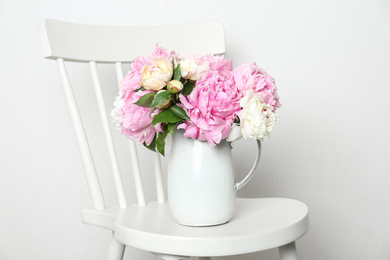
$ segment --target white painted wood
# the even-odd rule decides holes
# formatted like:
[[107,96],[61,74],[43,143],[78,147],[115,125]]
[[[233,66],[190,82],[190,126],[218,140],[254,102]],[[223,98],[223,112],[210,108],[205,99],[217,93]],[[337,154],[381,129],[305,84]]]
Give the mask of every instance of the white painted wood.
[[123,208],[119,208],[119,206],[110,206],[112,207],[108,207],[104,210],[86,209],[82,209],[82,223],[92,225],[108,229],[112,231],[114,230],[114,224],[115,220],[119,213],[118,212]]
[[109,248],[107,260],[122,260],[124,255],[125,247],[126,246],[116,240],[114,236],[113,236],[111,240]]
[[[136,145],[133,141],[129,140],[130,158],[131,165],[133,174],[136,193],[138,205],[145,205],[145,198],[142,180],[139,162],[137,148],[136,150]],[[115,64],[115,68],[118,85],[119,90],[120,88],[120,82],[124,77],[123,71],[122,64],[121,62],[116,62]]]
[[74,130],[82,161],[88,185],[92,203],[95,209],[104,209],[105,207],[103,195],[98,178],[93,160],[88,142],[81,118],[78,109],[69,78],[66,69],[64,62],[62,58],[58,58],[57,63],[64,91],[65,96]]
[[280,247],[279,248],[280,259],[283,260],[298,260],[297,252],[296,247],[295,241],[291,243],[287,244]]
[[191,258],[189,257],[184,256],[168,255],[156,253],[152,253],[161,259],[166,260],[181,260]]
[[82,215],[84,223],[103,227],[114,231],[118,240],[125,244],[161,255],[183,255],[194,256],[198,255],[219,256],[235,255],[254,252],[279,247],[280,256],[282,260],[298,260],[294,242],[306,233],[308,229],[308,209],[306,205],[296,200],[275,198],[247,199],[239,198],[236,205],[237,210],[231,221],[226,224],[207,228],[195,228],[178,225],[172,218],[168,203],[150,203],[145,206],[139,206],[133,205],[124,210],[118,207],[110,207],[103,211],[97,210],[84,210]]
[[187,227],[177,224],[173,219],[170,212],[168,203],[161,204],[157,203],[150,203],[145,207],[131,206],[120,212],[114,223],[115,237],[124,244],[147,251],[170,255],[203,256],[222,256],[243,254],[260,251],[291,243],[305,234],[308,229],[308,209],[306,205],[296,200],[276,198],[263,198],[259,199],[237,199],[235,215],[227,224],[204,228]]
[[130,158],[131,164],[134,180],[138,205],[144,206],[146,203],[143,186],[139,162],[137,150],[135,142],[134,142],[130,140],[129,142],[130,154]]
[[122,180],[120,172],[115,148],[112,136],[106,109],[104,101],[104,98],[101,86],[98,72],[96,62],[90,61],[90,66],[96,97],[104,132],[105,137],[108,150],[116,188],[119,206],[126,209],[127,205]]
[[[154,48],[157,43],[162,46],[170,50],[174,50],[181,55],[186,55],[208,53],[220,54],[225,53],[224,31],[222,25],[218,22],[213,21],[174,25],[137,27],[125,26],[102,26],[78,24],[48,19],[41,22],[40,27],[42,52],[45,58],[54,59],[61,56],[64,60],[87,62],[91,61],[102,62],[128,62],[134,60],[137,56],[144,55],[148,55]],[[175,37],[172,32],[177,32],[178,37]]]
[[120,83],[121,81],[124,77],[123,69],[122,64],[122,62],[115,62],[115,69],[118,86],[119,91],[121,87]]
[[163,180],[163,176],[161,162],[161,158],[159,154],[157,153],[155,153],[154,165],[155,173],[156,191],[157,195],[157,199],[158,203],[163,203],[165,202],[164,185]]

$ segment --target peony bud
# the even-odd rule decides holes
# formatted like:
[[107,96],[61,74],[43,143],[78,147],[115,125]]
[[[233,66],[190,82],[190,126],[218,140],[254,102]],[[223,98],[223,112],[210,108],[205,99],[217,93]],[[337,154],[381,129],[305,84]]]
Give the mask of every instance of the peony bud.
[[[157,108],[164,109],[169,107],[172,103],[172,102],[169,97],[168,99],[157,105],[156,106]],[[161,90],[157,92],[157,94],[164,91],[165,90]]]
[[167,86],[167,90],[171,93],[174,94],[179,92],[183,89],[183,85],[181,81],[177,80],[171,80],[173,81],[168,82]]
[[161,109],[165,109],[171,106],[172,102],[171,100],[167,100],[163,102],[156,106],[156,107]]

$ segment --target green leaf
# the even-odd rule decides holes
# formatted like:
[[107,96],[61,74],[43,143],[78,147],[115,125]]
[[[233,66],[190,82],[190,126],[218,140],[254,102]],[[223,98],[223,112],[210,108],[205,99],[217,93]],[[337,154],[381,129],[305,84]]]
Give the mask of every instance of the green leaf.
[[150,107],[151,104],[155,95],[156,95],[156,92],[152,92],[148,93],[141,97],[138,101],[133,104],[135,104],[142,107]]
[[186,113],[184,109],[176,105],[174,105],[169,108],[172,113],[177,116],[181,118],[186,120],[190,120],[190,119]]
[[[175,60],[173,57],[172,62],[172,68],[175,68],[175,64]],[[174,73],[173,74],[171,80],[174,78]],[[174,69],[173,73],[174,71],[175,73],[175,69]]]
[[154,107],[150,110],[149,117],[151,117],[151,115],[156,108],[157,107]]
[[195,85],[195,83],[193,82],[187,82],[184,86],[184,87],[181,93],[185,96],[186,96],[190,95]]
[[176,123],[182,121],[182,119],[173,114],[170,110],[163,110],[163,111],[156,115],[153,120],[152,122],[152,126],[153,126],[158,123],[162,122],[163,123]]
[[142,91],[146,89],[142,86],[141,87],[133,91],[135,92]]
[[178,123],[169,123],[168,125],[168,129],[169,133],[173,136],[174,132],[174,129],[177,124]]
[[174,73],[174,80],[180,80],[181,78],[181,73],[180,64],[177,64],[179,65],[175,68]]
[[170,94],[170,100],[172,100],[174,104],[177,103],[178,99],[178,93],[173,93],[175,94]]
[[155,107],[163,102],[167,100],[170,95],[171,94],[167,91],[163,91],[154,96],[154,98],[152,102],[151,103],[150,107],[154,108]]
[[158,152],[164,156],[165,156],[165,140],[168,133],[168,130],[166,125],[164,128],[164,132],[158,134],[158,136],[156,142]]
[[156,136],[158,135],[155,135],[153,139],[153,140],[149,146],[147,145],[146,145],[145,141],[143,144],[145,147],[152,151],[156,151]]

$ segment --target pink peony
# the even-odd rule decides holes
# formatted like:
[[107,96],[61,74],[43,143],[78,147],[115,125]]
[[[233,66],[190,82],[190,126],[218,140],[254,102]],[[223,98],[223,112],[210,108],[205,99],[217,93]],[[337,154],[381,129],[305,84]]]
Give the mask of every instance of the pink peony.
[[259,93],[266,104],[272,105],[275,109],[281,106],[277,92],[274,79],[269,75],[262,69],[257,66],[256,63],[250,64],[243,64],[237,68],[233,70],[233,77],[234,83],[236,87],[240,93],[241,97],[246,96],[248,90],[252,89],[254,93]]
[[169,53],[168,52],[168,51],[157,44],[155,50],[151,53],[150,58],[151,59],[162,58],[160,57],[166,58],[171,57],[175,59],[176,60],[178,56],[178,54],[177,53],[173,51]]
[[121,89],[124,94],[133,92],[135,90],[141,87],[141,85],[142,75],[140,71],[133,70],[133,71],[127,73],[125,77],[122,79],[120,83]]
[[[187,63],[189,59],[190,60],[193,60],[196,65],[196,67],[199,66],[201,75],[195,79],[193,80],[198,80],[200,76],[207,74],[208,71],[214,71],[225,76],[230,77],[231,72],[233,69],[232,61],[230,59],[226,59],[222,56],[215,56],[211,54],[206,55],[190,56],[189,56],[182,59],[182,64],[184,68],[189,67]],[[182,77],[185,78],[186,76]]]
[[186,130],[184,136],[196,139],[203,141],[207,140],[209,144],[213,146],[229,135],[230,129],[237,112],[241,109],[239,104],[241,96],[237,90],[232,84],[231,77],[224,76],[215,71],[205,75],[198,80],[195,87],[189,96],[180,95],[181,105],[186,111],[191,120],[185,122],[179,125],[178,128]]
[[230,76],[230,73],[233,69],[232,61],[230,59],[226,59],[222,56],[215,56],[210,54],[204,57],[208,60],[210,68],[211,71],[215,71],[221,74],[226,76]]
[[143,56],[138,56],[132,63],[132,70],[137,72],[141,73],[144,66],[152,64],[151,63],[151,59],[149,57]]
[[139,98],[152,91],[130,91],[123,94],[122,98],[124,102],[121,111],[120,110],[121,116],[119,122],[121,126],[122,133],[128,138],[141,144],[145,142],[148,146],[153,141],[154,135],[158,132],[162,132],[161,122],[152,127],[151,128],[152,118],[162,110],[156,108],[150,116],[149,115],[151,109],[149,107],[145,108],[134,104]]
[[142,71],[144,67],[152,64],[152,60],[156,55],[168,56],[165,50],[157,47],[150,57],[141,56],[136,58],[132,64],[133,71],[128,72],[121,82],[121,108],[118,108],[116,112],[119,116],[119,122],[122,133],[128,137],[128,138],[141,144],[145,142],[149,146],[157,132],[163,132],[161,123],[156,124],[155,126],[151,127],[151,123],[155,115],[162,111],[158,108],[149,116],[151,108],[146,108],[133,104],[140,99],[139,98],[152,91],[140,91],[134,92],[141,87],[142,79]]
[[140,56],[135,59],[132,64],[132,71],[136,71],[141,73],[144,67],[148,65],[152,65],[152,61],[153,59],[164,58],[172,58],[176,61],[178,57],[178,54],[173,51],[170,53],[167,52],[167,50],[157,45],[156,46],[155,50],[151,53],[149,57],[145,56]]

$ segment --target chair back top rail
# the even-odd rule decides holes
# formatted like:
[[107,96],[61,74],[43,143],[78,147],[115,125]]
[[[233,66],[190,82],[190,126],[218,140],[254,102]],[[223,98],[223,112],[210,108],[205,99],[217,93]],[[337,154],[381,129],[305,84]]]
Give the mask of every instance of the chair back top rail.
[[60,57],[67,61],[87,62],[92,61],[103,63],[126,62],[130,62],[140,55],[148,55],[155,46],[157,44],[167,49],[176,51],[182,56],[211,53],[212,54],[225,54],[224,30],[222,24],[216,21],[201,22],[175,25],[153,26],[110,26],[88,25],[72,23],[49,19],[40,22],[40,29],[42,50],[44,58],[55,59]]

